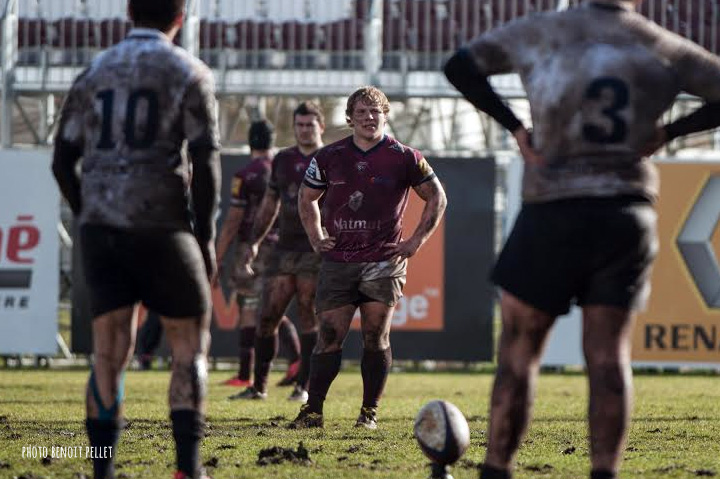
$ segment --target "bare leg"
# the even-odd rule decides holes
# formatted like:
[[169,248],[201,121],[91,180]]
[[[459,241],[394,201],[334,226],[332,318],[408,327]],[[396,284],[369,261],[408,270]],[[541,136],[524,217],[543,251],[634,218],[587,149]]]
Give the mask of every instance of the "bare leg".
[[387,380],[392,363],[392,354],[390,344],[390,336],[391,320],[395,308],[380,302],[369,302],[361,304],[360,308],[361,314],[361,326],[363,338],[363,354],[361,364],[361,372],[363,380],[363,408],[377,408]]
[[317,286],[317,277],[297,277],[297,301],[301,334],[301,368],[297,380],[297,384],[304,389],[308,388],[308,384],[312,353],[317,343],[318,337],[318,319],[315,312],[314,302]]
[[589,412],[591,462],[594,471],[617,472],[622,455],[631,414],[632,402],[631,337],[635,317],[630,311],[606,306],[586,306],[583,312],[583,347],[588,370],[590,391]]
[[312,412],[322,413],[323,404],[330,387],[340,370],[342,355],[342,346],[347,335],[356,307],[352,304],[335,309],[326,311],[319,314],[320,330],[318,341],[311,359],[308,406]]
[[[92,325],[94,360],[93,371],[88,382],[86,393],[87,429],[91,447],[115,447],[120,434],[123,410],[122,377],[133,352],[137,326],[136,307],[128,306],[104,314],[94,319]],[[99,458],[93,460],[95,479],[103,479],[113,476],[113,462],[111,458]],[[113,449],[112,458],[116,454]]]
[[556,319],[551,315],[536,309],[507,292],[503,292],[501,299],[502,319],[503,325],[498,354],[498,368],[492,393],[488,442],[485,464],[497,469],[505,471],[509,470],[520,443],[526,431],[529,422],[541,355],[550,329]]
[[256,390],[263,393],[267,391],[268,376],[273,361],[277,354],[278,348],[278,327],[284,315],[290,301],[295,293],[295,281],[293,276],[282,275],[267,278],[263,290],[263,299],[256,332],[255,350],[256,362],[255,369],[254,386]]
[[204,419],[207,389],[207,355],[210,344],[210,311],[201,317],[187,318],[162,318],[163,324],[172,352],[173,361],[172,375],[169,391],[169,400],[174,437],[176,445],[177,469],[190,477],[195,477],[199,469],[199,445],[204,433]]

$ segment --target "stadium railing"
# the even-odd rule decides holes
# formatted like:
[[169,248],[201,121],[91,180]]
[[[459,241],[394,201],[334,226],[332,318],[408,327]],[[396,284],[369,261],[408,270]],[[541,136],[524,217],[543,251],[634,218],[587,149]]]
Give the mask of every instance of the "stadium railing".
[[[374,43],[381,47],[377,74],[387,88],[404,88],[407,95],[449,96],[455,94],[437,74],[446,57],[465,41],[505,22],[531,13],[577,5],[579,0],[311,0],[301,2],[290,0],[196,0],[200,2],[197,15],[199,56],[218,72],[220,93],[241,93],[257,90],[261,93],[287,94],[289,82],[303,91],[330,94],[347,92],[347,85],[369,79]],[[24,0],[19,2],[17,45],[17,63],[20,68],[16,80],[20,89],[52,86],[61,89],[67,86],[78,70],[100,51],[120,41],[131,27],[125,17],[124,2],[116,0]],[[645,0],[641,12],[658,23],[718,53],[720,38],[718,31],[720,0]],[[378,20],[382,22],[379,31],[368,27]],[[377,14],[370,16],[372,2],[379,6]]]

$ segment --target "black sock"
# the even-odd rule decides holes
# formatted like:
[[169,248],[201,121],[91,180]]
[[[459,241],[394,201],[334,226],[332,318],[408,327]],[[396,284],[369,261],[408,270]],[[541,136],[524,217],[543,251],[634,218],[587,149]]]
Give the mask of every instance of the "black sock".
[[88,418],[86,421],[86,429],[91,447],[97,448],[112,447],[108,454],[103,454],[104,451],[95,449],[100,457],[93,458],[94,479],[110,479],[114,477],[114,462],[113,460],[116,455],[116,448],[122,427],[122,421],[117,419],[107,420],[94,419]]
[[240,329],[239,336],[239,367],[238,378],[242,380],[249,380],[251,372],[254,366],[254,351],[255,333],[256,329],[253,325],[252,327],[244,327]]
[[592,470],[590,475],[591,479],[616,479],[616,474],[617,473],[606,470]]
[[255,357],[254,380],[254,385],[255,389],[263,393],[267,391],[268,378],[273,359],[276,357],[278,348],[278,336],[274,335],[268,337],[256,336],[255,341]]
[[280,341],[282,341],[283,347],[286,352],[289,363],[295,363],[300,357],[301,351],[300,343],[296,329],[293,323],[284,315],[279,324],[279,331]]
[[308,388],[308,383],[310,371],[310,365],[312,354],[318,338],[318,332],[316,331],[301,334],[301,368],[297,380],[297,384],[306,389]]
[[204,417],[198,411],[192,410],[173,410],[170,415],[172,423],[173,436],[176,444],[176,452],[177,470],[182,472],[191,478],[195,478],[200,468],[199,453],[200,442],[204,434]]
[[361,362],[361,371],[363,382],[363,407],[377,407],[386,383],[392,363],[392,354],[391,349],[389,346],[386,350],[376,351],[364,350]]
[[483,464],[481,470],[480,479],[511,479],[512,476],[510,472],[506,470],[502,470],[488,465]]
[[323,404],[330,386],[340,371],[342,358],[342,350],[338,351],[318,354],[313,354],[311,358],[311,365],[309,378],[308,401],[308,407],[311,412],[322,413],[323,409]]

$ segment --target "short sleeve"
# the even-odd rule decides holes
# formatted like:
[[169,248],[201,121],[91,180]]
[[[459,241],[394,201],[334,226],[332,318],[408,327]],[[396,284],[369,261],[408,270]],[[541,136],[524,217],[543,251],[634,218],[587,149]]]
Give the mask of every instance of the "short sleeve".
[[416,150],[411,150],[413,155],[408,155],[408,161],[410,186],[415,187],[427,181],[432,180],[436,176],[431,166],[421,153]]
[[82,84],[82,77],[79,77],[71,88],[67,96],[61,111],[61,117],[58,132],[58,136],[61,141],[79,148],[83,148],[85,141],[85,115],[89,112],[93,112],[93,105],[88,105],[86,96],[82,93],[86,90]]
[[220,150],[219,131],[217,117],[217,103],[216,103],[214,82],[209,70],[203,70],[203,74],[198,77],[188,86],[183,103],[183,123],[185,136],[188,142],[188,148],[191,152],[198,148]]
[[327,178],[326,173],[322,165],[323,164],[322,159],[318,160],[318,157],[314,157],[311,161],[306,171],[304,179],[304,184],[315,189],[327,189]]
[[[501,27],[492,30],[471,40],[463,48],[467,50],[475,61],[480,71],[487,76],[517,72],[519,59],[528,49],[526,38],[533,38],[538,39],[537,26],[526,18],[522,18],[508,23]],[[534,20],[539,20],[538,16],[534,16]]]
[[675,37],[678,43],[677,54],[674,64],[675,70],[679,78],[681,91],[691,94],[712,102],[720,101],[720,58],[711,53],[698,45],[683,38]]

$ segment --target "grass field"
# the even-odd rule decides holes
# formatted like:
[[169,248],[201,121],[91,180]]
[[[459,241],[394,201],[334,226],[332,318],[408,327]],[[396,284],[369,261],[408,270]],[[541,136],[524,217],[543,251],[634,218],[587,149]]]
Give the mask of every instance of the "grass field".
[[[203,444],[202,456],[213,478],[360,478],[407,479],[428,477],[428,462],[417,448],[412,433],[413,416],[424,402],[440,397],[455,403],[468,418],[472,434],[470,450],[452,470],[456,479],[477,478],[477,465],[483,458],[491,373],[392,373],[380,411],[380,429],[373,432],[352,428],[361,401],[361,383],[358,371],[343,372],[331,389],[326,408],[325,430],[293,431],[283,427],[297,413],[298,405],[286,402],[287,389],[271,388],[271,398],[264,402],[231,402],[225,398],[236,389],[217,385],[228,373],[212,372],[208,436]],[[720,378],[711,376],[649,375],[636,377],[637,397],[632,430],[622,470],[622,478],[672,478],[711,477],[720,473]],[[86,446],[83,422],[83,389],[87,374],[80,371],[0,370],[0,478],[47,478],[78,479],[91,476],[91,465],[88,459],[22,459],[22,446]],[[586,387],[584,376],[572,374],[550,374],[541,376],[534,422],[519,455],[516,478],[582,479],[589,471],[585,421]],[[174,458],[166,406],[167,371],[129,372],[126,383],[128,428],[123,434],[117,458],[119,478],[171,478]],[[259,450],[273,446],[297,449],[300,440],[307,449],[312,463],[257,466]]]

